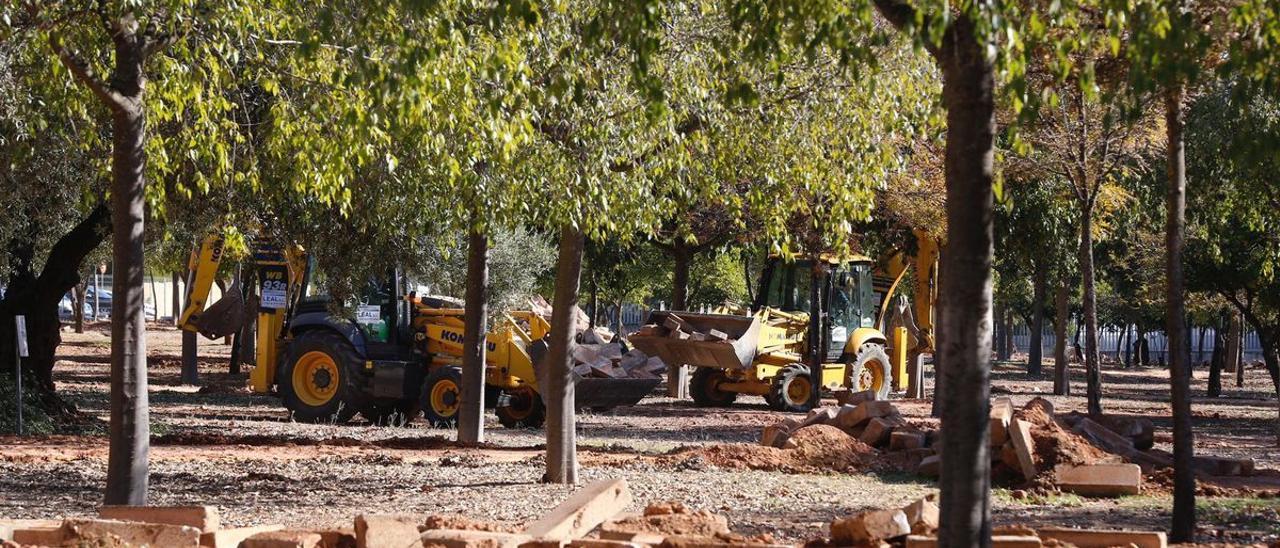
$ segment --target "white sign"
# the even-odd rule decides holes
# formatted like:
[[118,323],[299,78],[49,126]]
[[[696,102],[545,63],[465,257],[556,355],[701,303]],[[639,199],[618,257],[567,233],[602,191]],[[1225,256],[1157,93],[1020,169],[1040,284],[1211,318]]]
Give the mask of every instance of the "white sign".
[[29,352],[27,340],[27,335],[25,321],[25,316],[21,315],[15,316],[17,332],[17,340],[18,352],[20,357],[29,357]]
[[356,319],[359,324],[369,324],[381,322],[381,307],[376,305],[360,304],[356,312]]
[[283,281],[266,281],[261,285],[260,308],[271,309],[282,309],[287,307],[286,288],[286,283]]

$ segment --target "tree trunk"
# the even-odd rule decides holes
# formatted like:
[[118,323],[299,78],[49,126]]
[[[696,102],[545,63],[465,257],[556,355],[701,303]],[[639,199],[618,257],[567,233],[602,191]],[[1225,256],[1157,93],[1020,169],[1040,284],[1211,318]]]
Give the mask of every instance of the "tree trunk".
[[809,327],[806,339],[808,354],[809,377],[811,382],[811,389],[808,400],[809,406],[815,409],[820,406],[821,381],[825,350],[824,339],[824,330],[822,310],[822,288],[825,281],[825,274],[816,263],[811,270],[810,293]]
[[1193,366],[1204,359],[1206,333],[1207,329],[1201,326],[1198,333],[1198,349],[1196,352],[1196,356],[1192,363]]
[[675,237],[672,243],[672,253],[674,261],[672,296],[672,310],[681,311],[686,310],[690,268],[693,252],[681,238]]
[[484,441],[484,411],[486,335],[488,288],[488,236],[474,228],[477,219],[472,218],[473,227],[468,236],[468,253],[465,310],[465,328],[463,340],[461,403],[458,420],[458,441],[462,443],[480,443]]
[[177,326],[181,316],[183,307],[182,294],[180,290],[182,278],[179,272],[176,271],[171,274],[171,284],[172,288],[171,297],[171,305],[173,313],[173,325]]
[[181,371],[180,380],[182,384],[193,385],[199,385],[198,354],[198,338],[195,332],[186,330],[182,330],[181,343]]
[[1008,326],[1003,302],[996,300],[993,305],[994,309],[993,314],[995,321],[993,326],[994,330],[994,343],[996,350],[996,359],[1000,361],[1007,361],[1009,357],[1006,351],[1007,347],[1006,340],[1008,336]]
[[146,505],[147,499],[149,456],[149,423],[144,312],[145,116],[143,108],[144,56],[141,42],[133,32],[136,25],[131,16],[121,16],[121,28],[115,31],[115,65],[111,80],[111,89],[120,96],[111,104],[113,145],[111,186],[113,279],[110,420],[110,442],[105,499],[106,504]]
[[1208,397],[1216,397],[1220,396],[1222,387],[1221,378],[1221,374],[1226,360],[1225,343],[1225,337],[1221,329],[1215,329],[1214,345],[1209,367],[1210,371],[1208,383]]
[[1054,395],[1071,395],[1067,354],[1067,324],[1069,320],[1069,288],[1065,279],[1057,285],[1055,292],[1056,316],[1055,327],[1055,343],[1054,354],[1055,358]]
[[1047,289],[1047,267],[1042,259],[1036,262],[1033,278],[1032,320],[1030,328],[1028,352],[1028,375],[1037,376],[1042,373],[1043,349],[1044,308],[1045,296]]
[[575,388],[571,373],[571,353],[575,332],[575,312],[577,307],[584,236],[577,228],[566,224],[562,229],[560,239],[549,347],[544,369],[547,373],[543,386],[547,411],[547,471],[543,481],[555,483],[576,484],[578,480],[578,465],[576,457],[575,402]]
[[1183,91],[1180,86],[1166,90],[1165,100],[1167,143],[1167,167],[1168,185],[1166,197],[1167,220],[1166,225],[1166,328],[1172,394],[1174,472],[1174,499],[1170,542],[1193,542],[1196,527],[1195,502],[1195,473],[1193,469],[1194,443],[1191,416],[1190,371],[1188,362],[1185,319],[1183,257],[1185,221],[1185,192],[1186,184],[1182,111]]
[[944,364],[941,430],[966,434],[943,436],[941,453],[946,457],[939,484],[941,494],[939,542],[943,546],[989,546],[991,541],[990,500],[990,459],[987,440],[989,427],[989,381],[991,361],[993,230],[993,168],[995,123],[994,70],[973,21],[963,15],[954,20],[944,36],[938,57],[943,76],[943,99],[947,114],[945,165],[948,241],[942,262],[939,294],[943,297],[941,328],[947,331],[938,350]]
[[[1243,388],[1245,383],[1244,374],[1244,365],[1240,359],[1231,363],[1234,368],[1236,375],[1236,384],[1237,388]],[[1237,323],[1241,322],[1239,314],[1232,314],[1232,321]],[[1238,336],[1236,340],[1237,347],[1242,349],[1243,345],[1242,338]],[[1280,384],[1277,388],[1278,397],[1280,395]],[[1237,358],[1242,357],[1243,352],[1240,352]],[[1256,327],[1255,328],[1261,336],[1261,331]],[[1266,356],[1264,347],[1264,363]],[[1228,353],[1228,359],[1232,355]],[[1263,338],[1260,336],[1260,340]]]
[[81,335],[84,331],[84,308],[86,300],[86,291],[84,283],[77,283],[73,290],[73,308],[74,332]]
[[1083,289],[1082,302],[1083,325],[1085,342],[1084,349],[1084,358],[1086,369],[1087,393],[1087,409],[1090,416],[1097,416],[1102,414],[1101,398],[1102,394],[1100,371],[1100,360],[1098,348],[1098,334],[1095,278],[1093,261],[1092,208],[1086,205],[1082,208],[1081,225],[1081,240],[1079,255]]
[[[671,310],[678,311],[686,310],[687,304],[689,277],[690,267],[693,254],[691,248],[678,236],[673,239],[671,250],[674,264]],[[668,364],[668,396],[681,399],[689,398],[688,389],[689,366],[685,364]]]
[[1236,371],[1240,368],[1241,356],[1243,353],[1241,338],[1242,331],[1244,331],[1242,320],[1238,312],[1233,312],[1229,317],[1226,323],[1226,355],[1224,360],[1227,367],[1230,371]]
[[31,372],[39,388],[51,393],[55,390],[52,374],[57,347],[61,343],[58,304],[65,293],[79,283],[85,258],[96,249],[110,232],[110,208],[102,202],[74,227],[60,238],[52,247],[38,275],[31,270],[34,260],[35,246],[28,242],[11,242],[9,251],[11,255],[10,274],[3,299],[0,299],[0,371],[11,376],[15,370],[15,315],[26,316],[29,357],[24,360],[23,369]]

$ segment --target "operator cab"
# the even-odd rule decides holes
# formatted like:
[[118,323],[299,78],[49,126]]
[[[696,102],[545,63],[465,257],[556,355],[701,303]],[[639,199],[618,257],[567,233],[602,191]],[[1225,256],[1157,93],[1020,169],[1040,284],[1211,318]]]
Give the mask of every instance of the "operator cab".
[[[870,259],[860,258],[841,262],[818,261],[825,266],[820,279],[827,329],[825,334],[828,359],[834,361],[840,358],[849,337],[855,329],[876,327],[881,298],[875,291],[872,273],[875,266]],[[768,307],[786,312],[811,313],[810,300],[815,261],[807,259],[790,261],[780,258],[771,258],[762,272],[757,300],[753,307],[753,312]]]

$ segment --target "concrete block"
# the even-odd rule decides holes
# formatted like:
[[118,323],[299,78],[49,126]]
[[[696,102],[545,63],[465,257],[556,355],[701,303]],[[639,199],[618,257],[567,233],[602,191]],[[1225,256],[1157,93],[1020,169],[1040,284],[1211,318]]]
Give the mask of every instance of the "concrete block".
[[242,542],[239,548],[319,548],[322,541],[321,535],[310,531],[288,530],[281,530],[257,533]]
[[922,459],[917,469],[918,474],[929,477],[940,477],[941,459],[939,455],[933,454]]
[[1019,419],[1013,419],[1010,423],[1009,436],[1016,451],[1020,469],[1025,479],[1029,481],[1037,475],[1034,457],[1034,441],[1030,433],[1031,424]]
[[515,548],[533,540],[529,535],[508,533],[466,530],[434,529],[423,532],[421,536],[421,545],[448,548]]
[[1081,495],[1107,497],[1139,494],[1142,477],[1141,468],[1136,464],[1095,464],[1079,466],[1060,466],[1055,469],[1056,481],[1060,489]]
[[183,525],[196,528],[204,532],[214,531],[220,528],[220,520],[217,508],[210,506],[120,506],[113,505],[101,507],[98,514],[100,518],[110,520],[133,521],[174,525]]
[[175,547],[199,547],[201,531],[193,527],[178,525],[81,518],[65,519],[63,526],[68,538],[91,542],[95,539],[102,539],[114,536],[119,538],[124,544]]
[[61,546],[67,539],[67,533],[63,526],[62,520],[12,519],[0,520],[0,541],[8,540],[21,545],[50,546]]
[[872,447],[880,447],[887,444],[894,428],[900,426],[904,423],[900,418],[892,417],[878,417],[870,420],[867,424],[863,432],[859,437],[861,441]]
[[1072,429],[1099,447],[1114,454],[1125,456],[1132,454],[1136,450],[1133,443],[1130,439],[1115,432],[1088,418],[1081,418]]
[[202,533],[200,537],[200,545],[207,548],[237,548],[245,540],[258,534],[263,533],[284,530],[283,525],[266,525],[262,526],[222,529]]
[[890,436],[889,446],[891,450],[905,450],[916,449],[924,447],[925,441],[925,435],[919,432],[903,430],[894,430]]
[[625,479],[607,479],[594,482],[574,493],[571,497],[527,527],[525,533],[534,538],[566,540],[581,537],[625,509],[630,503],[632,499]]
[[1075,545],[1080,548],[1103,548],[1117,546],[1135,546],[1139,548],[1167,548],[1167,539],[1165,533],[1161,532],[1141,531],[1122,531],[1057,528],[1041,528],[1036,531],[1042,539],[1051,539]]
[[850,411],[837,414],[837,426],[846,430],[865,424],[874,418],[884,417],[899,414],[890,401],[867,401],[859,404]]
[[850,517],[835,520],[830,524],[832,542],[837,545],[844,546],[869,544],[905,536],[909,534],[911,530],[905,514],[902,510],[893,509],[863,512]]
[[[1038,548],[1042,546],[1042,542],[1040,538],[1036,536],[1008,535],[993,535],[991,545],[994,548]],[[934,548],[938,545],[936,537],[914,534],[907,537],[906,548]]]
[[413,545],[421,537],[417,526],[421,520],[417,516],[389,514],[363,514],[356,517],[354,521],[356,544],[357,548],[389,548]]
[[863,402],[876,400],[876,393],[870,390],[855,392],[844,390],[835,392],[837,402],[841,407],[848,406],[851,410]]
[[928,534],[936,531],[939,525],[939,508],[936,503],[926,498],[923,498],[902,509],[910,527],[912,534]]
[[821,407],[810,410],[804,420],[800,422],[798,426],[791,431],[797,430],[806,426],[817,424],[828,424],[833,423],[838,415],[839,408],[833,407]]

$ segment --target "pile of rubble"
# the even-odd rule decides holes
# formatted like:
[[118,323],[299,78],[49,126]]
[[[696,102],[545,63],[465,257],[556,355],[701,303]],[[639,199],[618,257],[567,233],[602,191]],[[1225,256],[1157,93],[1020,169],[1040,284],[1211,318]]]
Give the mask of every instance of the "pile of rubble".
[[777,546],[768,535],[750,537],[731,532],[725,517],[704,511],[692,511],[679,503],[650,504],[641,515],[619,515],[633,500],[624,479],[596,481],[573,494],[569,499],[521,529],[470,520],[456,516],[421,516],[394,514],[356,516],[352,528],[318,529],[292,529],[277,525],[222,528],[216,508],[201,506],[175,507],[103,506],[98,518],[68,518],[64,520],[0,520],[0,542],[5,548],[27,546],[88,546],[103,547],[148,546],[172,548],[381,548],[433,547],[446,548],[635,548],[648,546],[718,548],[773,548]]
[[644,336],[665,337],[682,340],[722,342],[731,344],[737,340],[732,338],[727,333],[713,328],[704,332],[697,329],[675,313],[668,313],[662,325],[654,324],[647,324],[640,327],[636,334]]
[[572,355],[575,365],[572,371],[576,378],[616,378],[655,379],[660,378],[667,368],[664,362],[656,356],[652,357],[637,349],[632,349],[624,353],[624,346],[617,341],[614,332],[598,327],[581,332],[580,341],[573,346]]
[[902,467],[910,470],[919,469],[924,474],[935,473],[940,463],[935,450],[937,438],[937,430],[928,430],[909,424],[890,401],[876,401],[874,391],[856,392],[841,399],[846,402],[839,407],[826,407],[814,409],[802,420],[790,418],[764,428],[761,440],[761,445],[786,449],[797,447],[793,439],[809,429],[821,426],[837,429],[867,446],[899,454],[899,461],[904,463]]
[[[835,520],[830,525],[830,538],[808,543],[807,546],[881,546],[887,543],[913,548],[931,548],[939,544],[936,537],[939,520],[939,509],[931,495],[899,509],[866,511]],[[1044,546],[1075,546],[1081,548],[1124,546],[1135,546],[1139,548],[1165,548],[1168,544],[1163,532],[1095,530],[1050,527],[1035,529],[1024,527],[1000,527],[993,531],[992,546],[999,548],[1034,548]]]
[[[990,411],[989,444],[993,461],[992,472],[995,482],[1008,485],[1030,485],[1093,497],[1107,497],[1139,494],[1145,474],[1173,466],[1171,455],[1154,447],[1154,426],[1149,419],[1113,416],[1089,417],[1075,413],[1057,416],[1050,401],[1037,397],[1018,411],[1009,397],[995,398]],[[819,425],[835,428],[866,445],[879,450],[878,462],[931,477],[939,476],[942,460],[939,429],[909,424],[890,401],[876,401],[874,393],[867,391],[849,395],[842,406],[813,409],[802,421],[790,418],[764,428],[760,445],[785,449],[796,447],[794,438]],[[1194,462],[1198,473],[1211,476],[1248,475],[1254,471],[1253,460],[1200,456]]]

